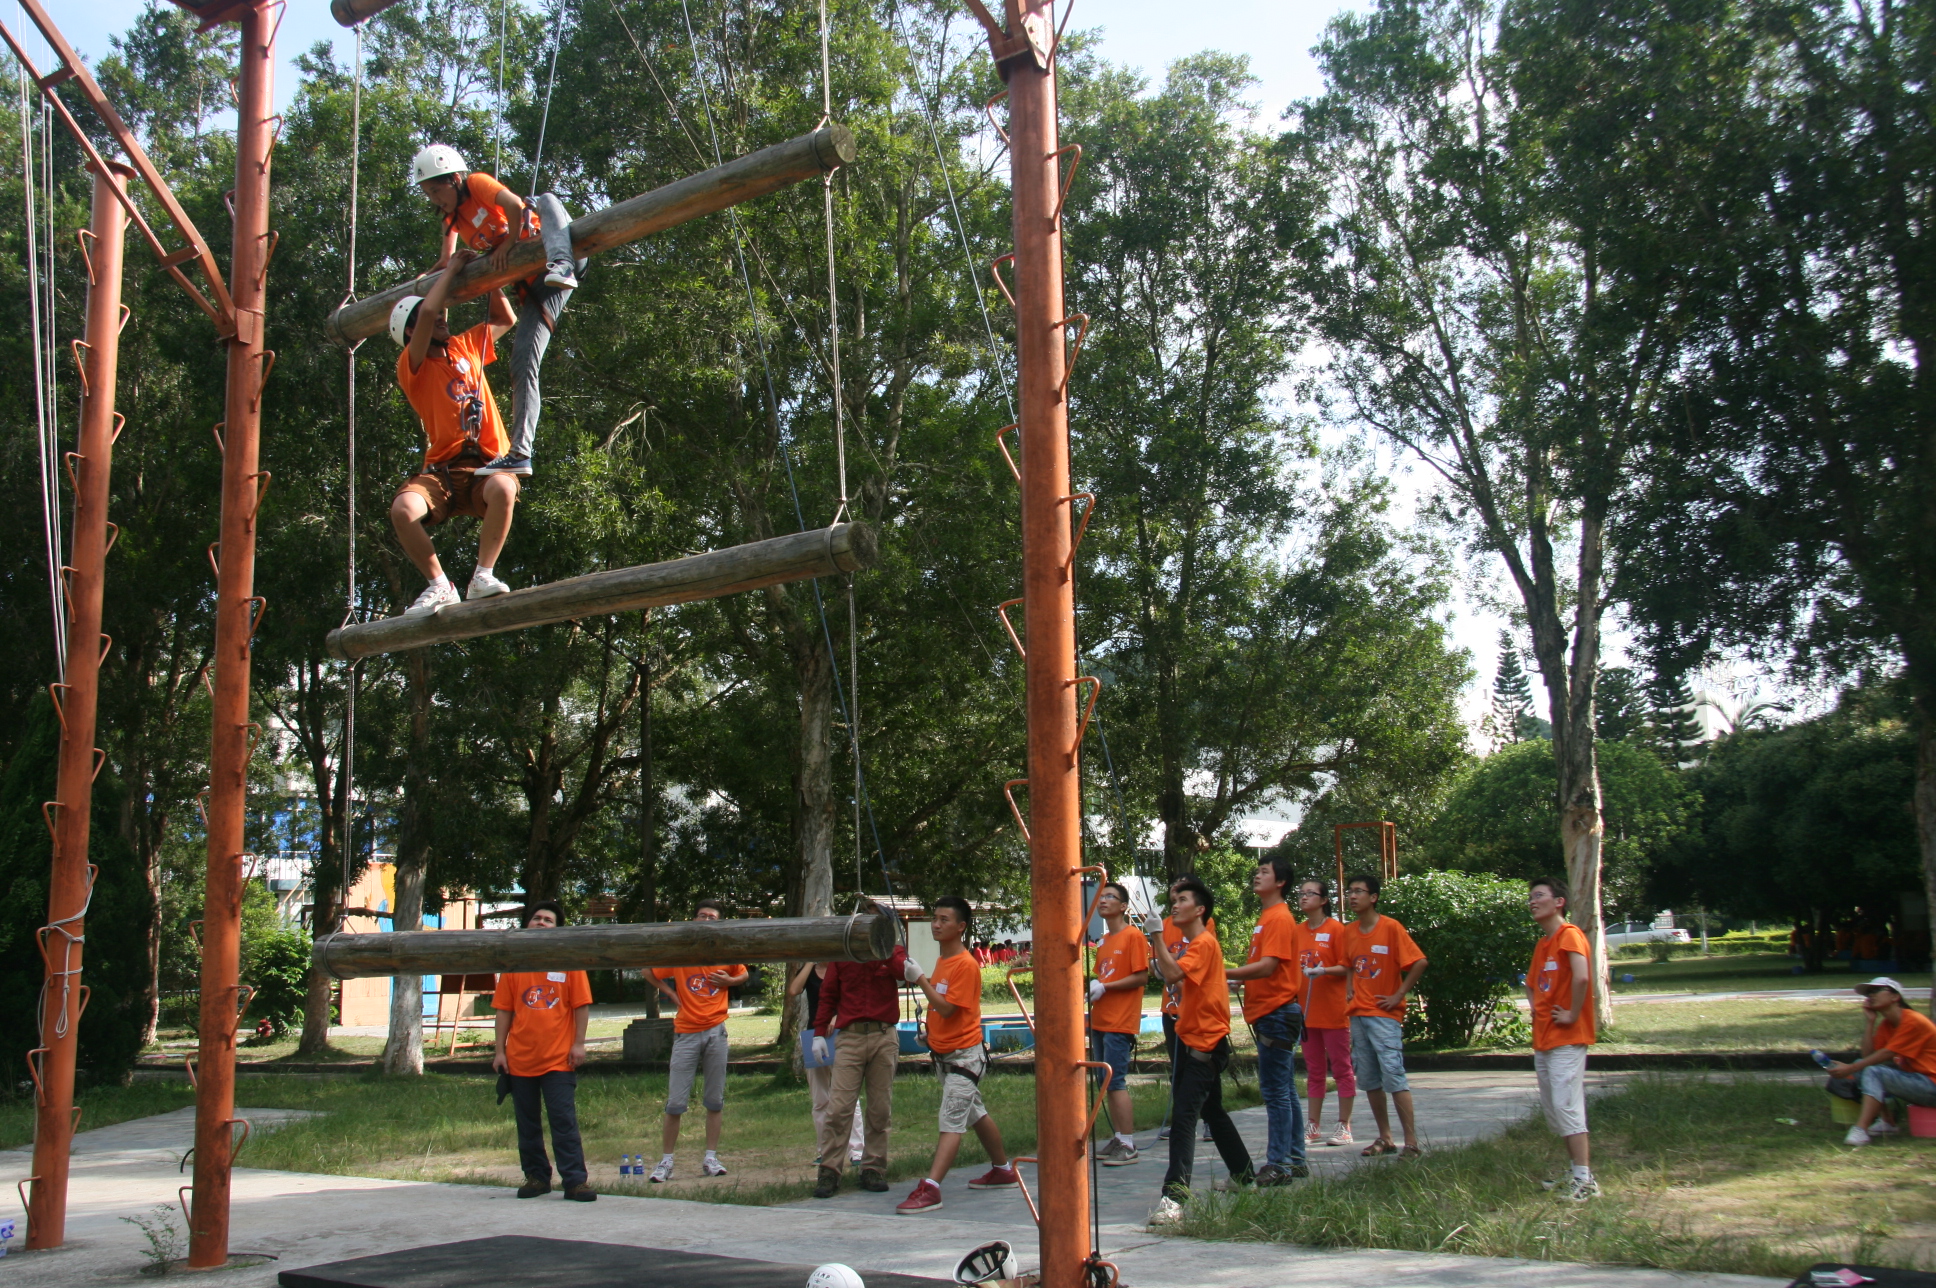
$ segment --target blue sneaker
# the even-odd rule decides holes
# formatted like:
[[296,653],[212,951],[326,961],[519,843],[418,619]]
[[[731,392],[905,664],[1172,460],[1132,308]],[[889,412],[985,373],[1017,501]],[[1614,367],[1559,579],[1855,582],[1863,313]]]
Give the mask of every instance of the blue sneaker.
[[495,474],[505,474],[521,476],[529,476],[533,473],[530,457],[507,452],[475,470],[475,477],[482,477]]

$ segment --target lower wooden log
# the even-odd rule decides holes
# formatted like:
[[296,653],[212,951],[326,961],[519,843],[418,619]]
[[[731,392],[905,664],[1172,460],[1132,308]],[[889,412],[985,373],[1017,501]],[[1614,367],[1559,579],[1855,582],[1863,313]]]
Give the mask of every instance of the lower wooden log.
[[402,975],[469,974],[588,969],[626,969],[787,961],[867,961],[888,958],[897,942],[897,921],[892,914],[868,913],[840,917],[599,924],[543,929],[449,930],[379,933],[335,933],[314,941],[313,963],[336,979]]
[[865,569],[874,565],[879,547],[873,530],[864,523],[848,523],[784,536],[655,564],[609,570],[476,601],[449,605],[429,614],[413,617],[401,616],[341,627],[328,633],[325,648],[332,657],[348,660],[565,621],[723,596],[777,584]]

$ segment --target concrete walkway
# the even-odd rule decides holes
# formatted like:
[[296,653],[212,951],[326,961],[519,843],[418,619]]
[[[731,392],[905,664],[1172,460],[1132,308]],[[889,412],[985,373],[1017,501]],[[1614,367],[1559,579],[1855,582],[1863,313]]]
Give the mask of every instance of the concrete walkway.
[[[885,1214],[900,1196],[844,1195],[833,1201],[762,1208],[607,1195],[589,1206],[548,1199],[521,1203],[509,1189],[389,1181],[238,1168],[234,1179],[231,1246],[235,1253],[272,1254],[278,1261],[226,1271],[220,1283],[258,1288],[274,1284],[277,1270],[493,1234],[516,1233],[808,1263],[840,1260],[857,1268],[948,1278],[959,1255],[992,1237],[1008,1238],[1032,1265],[1035,1234],[1017,1193],[974,1193],[954,1182],[944,1213],[915,1219]],[[1154,1150],[1142,1164],[1103,1172],[1103,1248],[1133,1288],[1379,1288],[1432,1284],[1450,1288],[1772,1288],[1772,1280],[1402,1252],[1303,1249],[1151,1237],[1140,1225],[1162,1175]],[[125,1220],[176,1204],[182,1155],[192,1140],[192,1111],[181,1111],[81,1133],[76,1140],[65,1248],[0,1258],[0,1285],[40,1288],[145,1283],[142,1234]],[[1524,1078],[1422,1073],[1413,1077],[1429,1145],[1441,1146],[1498,1128],[1523,1112],[1529,1100]],[[0,1187],[29,1175],[30,1153],[0,1150]],[[1355,1165],[1356,1154],[1319,1148],[1317,1166],[1327,1172]],[[295,1115],[286,1111],[244,1110],[260,1132]],[[1261,1110],[1241,1114],[1245,1134],[1261,1146]],[[1206,1183],[1222,1170],[1207,1159],[1199,1177]]]

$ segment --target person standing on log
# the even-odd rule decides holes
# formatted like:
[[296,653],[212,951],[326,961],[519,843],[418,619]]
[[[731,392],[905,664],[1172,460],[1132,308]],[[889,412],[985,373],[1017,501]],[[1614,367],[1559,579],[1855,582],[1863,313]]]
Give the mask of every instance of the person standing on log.
[[390,506],[391,522],[408,557],[430,582],[403,615],[420,617],[461,601],[443,568],[427,530],[458,514],[481,519],[477,564],[466,595],[473,600],[506,593],[510,587],[494,576],[494,566],[508,536],[520,487],[514,475],[480,477],[482,464],[508,441],[484,368],[496,358],[495,344],[518,320],[500,291],[488,293],[488,319],[457,336],[450,333],[444,310],[459,272],[476,254],[461,248],[426,297],[406,296],[391,310],[390,337],[405,348],[397,364],[397,380],[421,422],[428,442],[423,467],[399,489]]
[[904,947],[897,944],[888,958],[870,962],[830,962],[814,1008],[812,1049],[818,1061],[828,1059],[828,1034],[837,1034],[832,1044],[832,1080],[820,1134],[815,1198],[831,1198],[837,1193],[847,1158],[841,1142],[865,1089],[865,1113],[859,1186],[870,1192],[887,1192],[887,1152],[891,1121],[892,1084],[899,1058],[899,985],[919,974],[919,967],[910,965]]
[[[649,1176],[650,1183],[663,1183],[672,1179],[679,1130],[696,1076],[704,1069],[702,1101],[706,1108],[705,1151],[700,1170],[706,1177],[723,1176],[728,1171],[716,1156],[723,1125],[723,1096],[728,1054],[726,1023],[729,1008],[728,989],[747,983],[750,974],[742,964],[725,966],[661,967],[652,971],[657,988],[677,1006],[668,1093],[662,1128],[662,1158]],[[694,921],[716,921],[722,916],[719,901],[704,898],[695,906]]]
[[541,237],[547,265],[516,284],[521,316],[512,357],[513,393],[512,425],[508,448],[479,468],[480,475],[529,476],[541,403],[538,371],[556,325],[587,264],[573,260],[569,213],[554,193],[541,193],[524,200],[491,176],[468,170],[460,153],[448,146],[435,143],[419,151],[413,161],[413,180],[443,216],[444,236],[439,268],[450,262],[459,244],[489,256],[493,270],[504,268],[513,242]]
[[[567,1201],[592,1202],[598,1197],[590,1186],[575,1109],[575,1069],[584,1063],[591,994],[585,971],[510,972],[498,975],[493,1000],[496,1022],[492,1068],[500,1074],[499,1103],[508,1092],[513,1100],[521,1166],[525,1180],[516,1193],[522,1200],[550,1193],[552,1167],[544,1148],[543,1117],[549,1117],[558,1171]],[[526,930],[558,927],[563,911],[555,901],[537,901],[525,908],[521,924]]]

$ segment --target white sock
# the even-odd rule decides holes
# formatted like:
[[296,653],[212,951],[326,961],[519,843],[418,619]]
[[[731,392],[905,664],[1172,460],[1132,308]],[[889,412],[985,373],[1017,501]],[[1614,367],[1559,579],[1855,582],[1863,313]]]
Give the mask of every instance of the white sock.
[[671,1164],[674,1160],[674,1154],[669,1152],[662,1155],[661,1164]]
[[710,1161],[717,1161],[717,1157],[716,1150],[708,1148],[705,1152],[704,1158]]
[[430,581],[430,586],[434,588],[448,588],[451,584],[448,575],[440,572],[437,576]]
[[1593,1179],[1590,1167],[1585,1165],[1572,1165],[1571,1170],[1572,1179],[1579,1181],[1585,1181]]
[[493,570],[491,566],[486,566],[479,564],[474,571],[474,576],[488,576],[492,575]]
[[1115,1138],[1127,1146],[1134,1147],[1135,1143],[1133,1136],[1119,1132],[1115,1134]]

